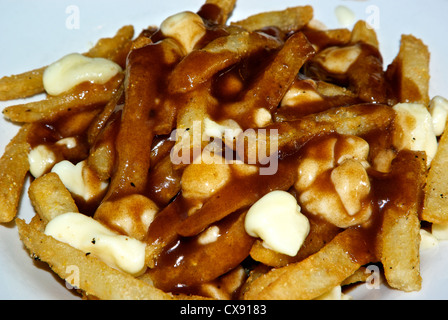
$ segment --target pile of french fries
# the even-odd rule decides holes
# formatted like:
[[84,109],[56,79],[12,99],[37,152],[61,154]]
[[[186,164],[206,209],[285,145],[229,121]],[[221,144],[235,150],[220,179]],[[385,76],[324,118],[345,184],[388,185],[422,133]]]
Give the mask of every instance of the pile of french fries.
[[[390,288],[405,291],[419,291],[422,285],[419,252],[422,226],[448,224],[448,178],[444,167],[448,157],[448,132],[441,135],[436,155],[428,166],[425,152],[396,148],[392,138],[396,125],[396,103],[420,103],[429,107],[429,50],[422,40],[403,34],[398,55],[389,66],[384,67],[375,30],[360,20],[352,29],[322,29],[314,22],[312,6],[302,6],[257,14],[240,21],[227,23],[237,0],[208,0],[194,14],[202,19],[203,37],[191,44],[187,27],[180,36],[165,36],[159,27],[150,27],[135,36],[133,26],[124,26],[111,38],[100,39],[84,56],[106,58],[120,65],[123,70],[104,84],[84,82],[59,95],[46,95],[42,79],[46,67],[0,79],[0,100],[13,100],[45,93],[43,100],[8,106],[2,112],[6,119],[22,126],[7,146],[0,160],[0,223],[15,221],[21,238],[31,256],[47,263],[58,276],[69,282],[74,279],[67,266],[77,266],[80,276],[74,284],[85,299],[318,299],[336,287],[367,281],[366,265],[379,265]],[[372,188],[368,197],[372,212],[367,220],[354,225],[342,226],[306,210],[296,184],[299,179],[298,164],[321,139],[359,136],[369,143],[368,172]],[[67,212],[80,212],[91,216],[115,232],[146,243],[146,272],[136,276],[111,267],[100,259],[45,234],[45,226],[56,217]],[[244,221],[248,209],[264,195],[274,190],[287,191],[294,195],[310,223],[310,231],[297,255],[291,256],[276,252],[245,232]],[[210,121],[227,128],[266,129],[267,135],[256,134],[255,140],[265,143],[279,163],[275,174],[259,175],[264,163],[259,154],[253,159],[243,156],[235,163],[207,166],[192,159],[190,164],[172,162],[172,151],[186,143],[191,155],[203,153],[207,145],[203,140],[197,146],[189,140],[178,142],[172,132],[194,137],[196,121],[201,122],[200,137]],[[84,160],[98,179],[109,183],[107,190],[87,204],[68,190],[56,173],[48,171],[31,181],[29,190],[23,190],[30,168],[28,156],[37,141],[50,146],[69,137],[77,137],[78,147],[60,153],[62,158],[75,164]],[[20,199],[27,192],[37,215],[28,223],[17,217]],[[213,140],[220,146],[238,152],[231,138],[220,136]],[[148,224],[142,223],[143,209],[149,203],[156,212]],[[221,232],[215,241],[199,242],[217,227]],[[269,132],[275,129],[278,146],[270,146]],[[249,143],[242,150],[250,154]],[[131,226],[122,226],[125,219]]]

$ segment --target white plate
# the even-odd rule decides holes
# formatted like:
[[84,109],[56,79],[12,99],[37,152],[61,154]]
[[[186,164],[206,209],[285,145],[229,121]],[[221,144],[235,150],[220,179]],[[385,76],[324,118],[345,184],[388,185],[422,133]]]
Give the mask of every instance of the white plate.
[[[133,24],[137,33],[146,26],[159,24],[166,17],[179,11],[188,10],[195,11],[203,4],[203,0],[171,0],[159,1],[137,0],[61,0],[57,1],[49,0],[32,1],[26,0],[1,0],[0,5],[0,41],[2,48],[0,55],[0,76],[18,73],[46,65],[71,52],[86,52],[99,38],[112,36],[122,25]],[[385,65],[389,64],[398,52],[400,34],[410,33],[422,38],[431,50],[431,95],[448,95],[448,62],[445,57],[448,52],[447,43],[444,38],[448,32],[448,24],[445,19],[445,15],[448,10],[448,0],[433,0],[424,2],[417,0],[377,0],[373,1],[327,0],[280,0],[274,1],[240,0],[231,19],[238,20],[248,15],[267,10],[277,10],[296,5],[312,4],[315,11],[315,17],[331,28],[340,27],[334,11],[336,5],[343,5],[354,11],[356,19],[368,20],[376,26]],[[44,264],[34,262],[23,247],[18,237],[16,227],[12,224],[0,226],[0,299],[78,299]],[[423,252],[421,267],[423,279],[423,289],[417,293],[404,293],[389,289],[383,285],[377,290],[362,286],[349,293],[356,299],[448,299],[448,274],[445,269],[448,264],[448,245],[443,243],[437,248]],[[18,127],[1,119],[0,124],[0,152],[14,135]],[[29,200],[24,195],[19,216],[29,221],[33,213]],[[1,102],[0,109],[12,103]]]

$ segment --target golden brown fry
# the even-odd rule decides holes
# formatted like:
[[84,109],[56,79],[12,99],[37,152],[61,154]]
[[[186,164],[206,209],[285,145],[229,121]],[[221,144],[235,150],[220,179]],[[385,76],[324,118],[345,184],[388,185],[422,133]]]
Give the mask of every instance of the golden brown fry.
[[199,15],[204,18],[217,24],[225,24],[227,20],[232,13],[236,4],[236,0],[206,0],[205,4],[202,6],[198,12]]
[[424,204],[421,216],[421,219],[433,223],[448,224],[448,178],[447,174],[448,162],[448,130],[445,130],[439,141],[437,152],[431,163],[431,167],[429,169],[424,192]]
[[361,101],[368,102],[387,103],[387,90],[385,73],[383,69],[383,60],[377,45],[375,43],[376,34],[374,30],[367,28],[363,22],[358,22],[355,26],[350,42],[345,45],[328,47],[323,50],[318,52],[314,58],[306,65],[305,74],[317,79],[334,83],[346,87],[358,96]]
[[171,151],[172,155],[175,155],[173,164],[175,169],[179,170],[186,165],[190,163],[199,155],[209,142],[202,137],[206,137],[206,121],[211,119],[210,110],[214,110],[219,107],[218,100],[210,94],[210,83],[208,82],[194,90],[181,94],[182,99],[176,101],[181,103],[176,112],[176,135],[171,137],[175,139],[175,143]]
[[0,79],[0,101],[10,100],[24,98],[32,96],[36,94],[42,93],[44,89],[42,78],[44,71],[47,67],[43,67],[19,74],[4,77]]
[[364,21],[360,20],[354,25],[350,41],[353,44],[357,44],[355,43],[362,42],[368,44],[378,49],[379,49],[379,44],[375,30]]
[[[157,117],[157,113],[159,109],[161,94],[158,89],[159,83],[163,81],[170,66],[178,62],[182,56],[181,50],[175,41],[166,39],[155,44],[148,45],[131,51],[128,57],[128,66],[126,70],[125,95],[125,102],[120,127],[116,141],[117,162],[115,171],[112,177],[109,189],[105,199],[136,193],[141,193],[146,189],[147,174],[150,167],[151,148]],[[151,77],[146,73],[151,69]]]
[[387,103],[387,87],[386,78],[383,66],[383,60],[379,48],[379,44],[375,30],[364,21],[360,20],[353,27],[350,43],[361,47],[362,51],[358,58],[350,67],[347,73],[349,84],[349,89],[357,94],[362,101],[370,102]]
[[3,112],[4,117],[14,122],[24,122],[51,121],[63,115],[73,112],[82,111],[88,108],[96,108],[105,105],[111,98],[123,80],[123,74],[119,73],[104,85],[94,84],[89,82],[85,82],[80,84],[71,90],[58,96],[50,96],[45,100],[10,106],[5,108]]
[[344,87],[339,86],[332,83],[318,80],[318,81],[307,79],[296,78],[283,99],[274,116],[274,122],[280,122],[296,120],[308,115],[329,110],[329,109],[346,105],[353,105],[360,102],[359,98],[351,91]]
[[239,293],[239,290],[247,278],[246,272],[242,266],[238,266],[238,267],[227,273],[215,280],[201,285],[199,291],[201,296],[209,297],[216,300],[229,300],[237,298]]
[[70,246],[34,229],[22,220],[17,218],[16,222],[19,229],[19,233],[20,237],[32,256],[49,264],[53,271],[72,285],[76,285],[88,295],[92,295],[105,300],[125,299],[136,300],[150,299],[151,300],[174,299],[173,295],[164,292],[148,284],[120,271],[113,269],[98,259]]
[[82,111],[75,113],[62,116],[54,123],[55,129],[59,132],[61,136],[66,137],[72,137],[80,135],[83,135],[95,117],[102,111],[96,108],[95,109]]
[[91,123],[88,129],[87,134],[87,140],[89,145],[93,145],[97,138],[101,133],[107,125],[110,118],[121,101],[123,97],[124,89],[124,83],[122,83],[114,93],[110,100],[109,100],[104,108],[95,118]]
[[126,25],[119,29],[113,37],[109,38],[103,38],[98,41],[93,48],[92,48],[84,55],[91,57],[100,57],[108,59],[113,61],[120,65],[121,67],[125,67],[126,59],[128,53],[131,47],[132,41],[134,34],[134,27],[131,25]]
[[368,44],[362,43],[357,44],[362,48],[362,52],[356,60],[350,67],[347,73],[349,85],[348,88],[358,96],[360,100],[366,102],[383,103],[387,103],[387,83],[385,73],[383,70],[383,59],[378,49]]
[[426,169],[425,152],[414,152],[405,150],[399,153],[393,162],[390,176],[383,182],[378,190],[388,196],[389,201],[383,208],[383,219],[378,237],[378,249],[387,282],[391,287],[405,291],[411,291],[420,290],[421,286],[419,247],[420,243],[420,222],[418,216],[422,198],[422,191],[425,179]]
[[243,20],[231,23],[231,25],[235,25],[240,26],[250,31],[260,30],[267,27],[275,27],[286,33],[299,30],[305,26],[313,17],[313,7],[306,5],[308,6],[299,6],[290,8],[280,11],[273,11],[261,13],[251,16]]
[[[220,37],[210,42],[202,49],[193,51],[182,60],[175,68],[170,78],[169,89],[170,93],[187,92],[195,89],[201,84],[211,79],[215,74],[264,49],[274,49],[280,47],[281,42],[273,38],[256,33],[240,30],[227,36]],[[196,68],[200,64],[202,68]]]
[[290,264],[282,268],[275,268],[267,273],[260,276],[251,283],[246,290],[243,296],[244,299],[263,299],[284,300],[291,299],[306,300],[313,299],[327,292],[334,287],[338,285],[357,270],[363,265],[371,261],[371,254],[369,253],[367,244],[363,238],[362,233],[359,229],[347,229],[340,233],[330,242],[319,251],[301,262]]
[[354,284],[360,282],[366,282],[371,275],[371,272],[365,267],[361,267],[357,270],[351,275],[343,281],[341,282],[341,286],[344,286]]
[[[248,255],[251,246],[255,239],[249,236],[246,232],[244,226],[244,220],[247,212],[238,211],[213,225],[218,228],[220,236],[214,241],[201,244],[201,233],[191,241],[176,243],[178,242],[170,243],[175,247],[168,247],[162,252],[158,258],[156,267],[149,271],[156,287],[160,288],[166,291],[170,291],[175,289],[176,285],[181,284],[189,286],[204,283],[215,279],[238,266]],[[172,256],[177,252],[182,252],[183,259],[178,263]]]
[[38,178],[31,183],[28,193],[32,204],[37,213],[46,224],[55,217],[61,214],[69,212],[78,212],[78,209],[70,193],[66,188],[56,173],[49,173]]
[[[395,117],[395,112],[390,106],[378,104],[360,104],[343,107],[339,107],[291,121],[275,123],[266,127],[268,134],[262,134],[258,133],[256,139],[266,144],[267,154],[269,157],[272,152],[279,152],[279,156],[282,158],[294,153],[300,149],[303,145],[317,135],[322,134],[336,132],[340,134],[348,134],[352,135],[363,136],[378,130],[387,130],[392,124]],[[252,146],[245,146],[237,149],[241,158],[246,160],[252,155],[257,155],[257,151],[252,149],[257,145],[253,142]],[[270,143],[277,140],[271,139],[270,134],[271,130],[279,130],[275,133],[278,138],[277,148],[271,148]],[[243,135],[236,139],[240,142],[244,142]],[[248,160],[255,161],[262,161],[262,158]]]
[[[250,271],[248,277],[246,281],[242,286],[240,290],[240,294],[238,298],[238,299],[243,300],[244,298],[245,293],[251,288],[253,282],[263,275],[269,272],[272,268],[268,266],[261,263],[259,264],[254,266]],[[259,285],[258,283],[257,286]]]
[[319,30],[308,28],[304,28],[302,32],[304,33],[310,42],[316,49],[317,52],[331,46],[341,46],[345,45],[349,43],[352,36],[352,32],[348,29],[343,28],[341,29],[337,29]]
[[286,41],[284,45],[276,54],[273,60],[249,86],[248,90],[244,92],[243,98],[239,101],[222,106],[224,118],[231,118],[236,120],[244,129],[265,126],[259,119],[257,115],[257,111],[264,109],[271,114],[275,111],[278,105],[305,62],[314,55],[314,49],[308,41],[303,33],[295,33]]
[[400,49],[398,55],[388,67],[386,73],[391,88],[390,97],[393,103],[404,102],[410,102],[421,103],[425,105],[429,105],[429,66],[430,54],[427,46],[419,39],[411,35],[402,35]]
[[108,179],[112,176],[116,157],[115,140],[119,129],[121,112],[117,112],[111,116],[107,123],[91,147],[87,158],[87,162],[90,168],[94,170],[100,180],[104,181]]
[[177,197],[158,213],[152,223],[150,224],[145,241],[147,245],[146,248],[146,264],[149,268],[153,268],[155,264],[155,261],[163,248],[177,239],[178,235],[176,230],[183,220],[184,213],[183,210],[183,201],[182,197]]
[[32,131],[32,125],[23,125],[13,139],[7,145],[4,153],[0,159],[0,222],[11,222],[17,214],[20,198],[21,197],[26,176],[29,170],[28,154],[30,150],[30,146],[27,141],[27,137]]
[[181,171],[176,169],[171,161],[170,154],[168,154],[157,163],[153,167],[150,171],[148,175],[148,184],[149,186],[146,192],[152,200],[161,205],[166,206],[177,194],[181,188]]

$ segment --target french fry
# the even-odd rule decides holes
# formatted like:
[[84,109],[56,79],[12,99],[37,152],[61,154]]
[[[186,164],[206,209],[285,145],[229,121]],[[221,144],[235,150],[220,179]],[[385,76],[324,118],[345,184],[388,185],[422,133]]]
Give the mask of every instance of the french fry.
[[70,193],[64,185],[57,174],[51,172],[38,178],[31,183],[28,192],[31,202],[36,212],[46,224],[55,217],[66,212],[78,212],[78,208]]
[[294,80],[303,64],[314,55],[314,50],[306,38],[303,33],[295,33],[286,41],[283,47],[279,50],[270,64],[266,67],[262,73],[254,82],[250,84],[248,90],[244,92],[244,96],[240,101],[226,105],[222,107],[226,116],[234,119],[243,126],[243,129],[261,127],[266,124],[260,124],[256,114],[257,110],[264,109],[272,114],[275,110],[286,92]]
[[98,136],[100,135],[102,130],[106,127],[110,118],[123,97],[124,87],[123,82],[114,93],[112,97],[107,103],[103,110],[99,113],[91,123],[88,129],[87,136],[87,140],[89,145],[93,145]]
[[[210,42],[204,47],[199,50],[193,51],[181,61],[175,68],[170,76],[169,89],[170,93],[186,92],[196,89],[199,85],[211,79],[215,74],[264,49],[275,49],[280,47],[281,42],[273,38],[263,36],[257,33],[248,32],[243,29],[232,32],[227,36],[220,37]],[[199,62],[203,67],[198,69],[197,66]],[[187,77],[183,76],[186,74],[190,75]]]
[[421,215],[421,219],[432,223],[447,224],[448,222],[448,179],[446,171],[448,163],[448,130],[445,130],[439,141],[437,152],[434,158],[431,162],[431,166],[429,169],[424,192],[424,203]]
[[[352,105],[334,108],[326,111],[306,116],[296,120],[274,123],[266,127],[268,134],[262,134],[258,133],[256,139],[266,144],[267,156],[271,156],[271,152],[278,152],[281,158],[296,152],[307,142],[318,134],[336,132],[340,134],[347,134],[361,136],[367,135],[376,130],[384,130],[390,127],[395,117],[395,113],[392,108],[386,105],[376,104],[356,104]],[[256,148],[256,143],[248,147],[245,143],[244,147],[236,148],[240,152],[239,156],[247,162],[250,155],[257,155],[257,151],[252,149]],[[270,138],[270,134],[271,130],[277,130],[278,140],[274,140]],[[277,141],[277,148],[270,148],[270,140]],[[236,140],[244,142],[244,137],[242,133]],[[255,159],[249,159],[252,161],[263,161],[262,157]]]
[[4,117],[14,122],[27,123],[41,121],[51,121],[61,116],[71,112],[82,111],[88,108],[95,108],[106,104],[111,98],[114,92],[123,80],[123,74],[118,74],[103,85],[86,82],[80,84],[71,90],[58,96],[51,96],[41,101],[32,102],[6,107],[3,111]]
[[120,122],[121,112],[118,112],[110,116],[110,117],[102,130],[95,139],[94,143],[92,143],[87,160],[88,165],[94,170],[100,179],[100,180],[105,181],[111,177],[113,173],[116,158],[115,145],[115,140],[118,133]]
[[216,300],[230,300],[234,299],[238,297],[240,287],[245,281],[247,277],[245,269],[241,266],[238,267],[220,277],[217,281],[207,283],[200,286],[199,293],[202,296],[209,297]]
[[376,48],[377,49],[379,49],[379,44],[378,40],[377,35],[374,28],[368,25],[365,21],[361,20],[360,20],[353,26],[350,42],[353,44],[357,44],[355,43],[362,42],[368,44]]
[[[366,102],[387,103],[386,77],[383,68],[383,60],[379,48],[376,33],[374,29],[367,26],[364,21],[358,21],[355,25],[352,32],[350,40],[346,44],[329,47],[319,52],[307,67],[307,73],[312,77],[316,77],[326,81],[331,81],[347,88],[358,96],[360,100]],[[343,73],[339,68],[343,66],[347,69]],[[353,56],[353,61],[347,58],[351,53]]]
[[[182,58],[181,50],[175,41],[168,39],[155,44],[142,47],[131,51],[128,57],[128,67],[126,71],[125,102],[121,123],[116,142],[117,161],[116,170],[111,179],[111,183],[106,198],[107,199],[124,195],[143,192],[146,186],[147,174],[150,167],[150,152],[154,134],[153,127],[156,122],[156,115],[158,110],[157,101],[160,97],[157,83],[163,79],[165,70]],[[147,73],[149,69],[153,70],[152,76],[148,78]],[[165,59],[160,62],[160,58]]]
[[98,115],[101,110],[95,107],[94,109],[82,111],[72,114],[63,115],[57,119],[57,120],[54,124],[56,130],[64,137],[72,137],[85,134],[84,133],[90,125],[94,118]]
[[155,265],[155,262],[158,256],[164,247],[176,240],[178,236],[176,229],[181,223],[183,220],[184,212],[182,211],[183,203],[184,202],[182,197],[177,197],[159,212],[149,227],[145,241],[147,245],[146,248],[146,255],[145,262],[148,267],[152,269]]
[[347,73],[349,80],[349,88],[358,95],[361,100],[368,102],[387,103],[387,88],[386,77],[383,66],[383,59],[379,49],[379,44],[375,30],[364,21],[358,21],[353,28],[350,43],[355,45],[366,46],[360,55],[350,67]]
[[[201,234],[189,241],[179,245],[175,245],[174,248],[169,247],[158,257],[156,267],[149,271],[156,287],[161,288],[165,291],[170,291],[179,283],[189,286],[211,281],[235,268],[248,256],[251,245],[255,239],[251,237],[245,232],[244,225],[245,212],[239,211],[229,216],[211,227],[217,227],[220,235],[216,240],[209,243],[201,243]],[[172,259],[173,253],[177,250],[184,250],[185,253],[181,263],[177,263]]]
[[248,17],[243,20],[230,23],[234,25],[240,26],[250,31],[260,30],[267,27],[276,27],[286,33],[299,30],[308,24],[313,17],[313,8],[310,6],[298,6],[279,11],[271,11],[258,14]]
[[150,186],[147,191],[151,199],[157,203],[161,204],[165,206],[177,195],[181,188],[181,171],[176,169],[172,162],[169,154],[162,159],[154,165],[153,169],[149,172],[148,177],[148,185]]
[[30,149],[27,139],[29,134],[32,134],[33,125],[29,124],[21,127],[17,134],[14,137],[7,145],[4,153],[0,159],[0,201],[1,205],[0,212],[0,223],[9,222],[13,220],[17,214],[20,198],[22,194],[26,176],[29,170],[28,156]]
[[24,98],[28,97],[44,92],[44,88],[42,79],[44,71],[46,68],[46,66],[26,72],[10,76],[6,76],[0,79],[0,101],[10,100]]
[[352,32],[348,29],[344,28],[338,29],[333,29],[319,30],[307,27],[302,30],[302,31],[313,46],[317,50],[315,51],[320,51],[328,47],[333,46],[340,46],[347,45],[350,41],[352,37]]
[[345,279],[351,275],[364,264],[370,262],[372,257],[367,245],[361,233],[358,229],[347,229],[340,233],[330,242],[319,251],[300,262],[290,264],[282,268],[274,269],[260,276],[251,283],[243,294],[244,299],[261,299],[286,300],[293,299],[304,300],[313,299],[327,292],[334,287],[338,285]]
[[127,25],[120,28],[114,36],[110,38],[103,38],[97,41],[94,47],[91,48],[85,55],[89,57],[99,57],[111,60],[115,62],[121,66],[121,67],[125,67],[127,54],[128,54],[131,47],[132,41],[134,34],[134,27],[131,25]]
[[422,192],[426,171],[425,152],[401,151],[393,161],[390,175],[381,185],[381,192],[387,192],[391,200],[383,208],[383,218],[378,238],[380,259],[383,265],[387,282],[391,287],[405,291],[415,291],[421,289],[420,262],[419,248],[420,244],[420,222],[418,217],[422,199]]
[[354,284],[361,282],[366,282],[371,275],[371,272],[365,267],[360,267],[359,269],[354,272],[356,273],[354,273],[343,281],[341,282],[341,286],[346,286]]
[[341,87],[332,83],[320,80],[318,81],[297,78],[288,90],[274,116],[274,122],[280,122],[296,120],[308,115],[326,111],[335,107],[353,105],[359,103],[360,101],[356,94],[344,87]]
[[200,16],[213,22],[217,24],[225,24],[228,19],[232,13],[236,4],[236,0],[206,0],[204,5],[199,9],[198,13]]
[[[202,139],[205,129],[204,120],[210,116],[208,113],[208,109],[217,106],[217,100],[208,94],[210,88],[209,85],[203,85],[195,90],[182,94],[184,103],[181,104],[178,109],[176,115],[176,126],[177,130],[176,143],[174,147],[174,151],[187,150],[190,152],[190,156],[194,156],[196,152],[200,152],[205,145]],[[194,137],[200,137],[199,141]]]
[[430,54],[427,46],[419,39],[411,35],[402,35],[400,49],[398,54],[392,63],[387,67],[386,74],[390,84],[390,95],[394,103],[403,102],[410,102],[421,103],[425,105],[429,105],[429,64]]

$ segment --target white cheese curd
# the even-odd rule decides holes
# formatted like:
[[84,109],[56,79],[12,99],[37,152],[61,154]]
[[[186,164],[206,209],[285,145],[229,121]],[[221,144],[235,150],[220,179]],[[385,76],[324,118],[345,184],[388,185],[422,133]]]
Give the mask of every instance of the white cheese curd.
[[72,137],[66,137],[68,138],[64,138],[56,142],[56,145],[64,146],[68,149],[72,149],[76,147],[77,146],[77,142],[76,138]]
[[166,36],[174,39],[183,46],[186,54],[190,53],[193,49],[197,42],[204,36],[206,32],[206,28],[201,17],[195,13],[188,11],[184,11],[169,17],[163,21],[160,27],[161,32]]
[[448,240],[448,225],[444,224],[433,223],[431,231],[432,235],[436,237],[436,239],[441,240]]
[[424,229],[420,229],[420,239],[421,237],[420,245],[420,249],[423,250],[432,248],[437,246],[439,241],[438,241],[437,237]]
[[54,165],[51,171],[57,173],[65,187],[71,192],[83,198],[87,201],[95,197],[102,192],[108,187],[108,183],[100,180],[96,176],[86,165],[86,161],[82,161],[75,165],[68,160],[64,160]]
[[323,68],[329,72],[336,74],[346,74],[349,69],[353,63],[357,60],[362,51],[362,49],[357,45],[351,45],[353,46],[339,47],[330,47],[323,50],[314,58]]
[[392,108],[397,112],[396,123],[397,125],[394,131],[394,144],[399,150],[406,149],[414,151],[426,151],[427,165],[429,166],[437,151],[438,143],[433,127],[433,121],[430,113],[425,105],[417,103],[399,103]]
[[345,208],[348,215],[352,216],[361,211],[362,207],[361,199],[367,197],[370,192],[371,187],[370,186],[368,174],[363,166],[359,161],[353,160],[346,160],[340,165],[334,168],[331,173],[330,177],[335,189]]
[[56,159],[56,155],[54,153],[51,149],[44,145],[39,145],[34,148],[29,152],[28,156],[28,160],[30,167],[30,173],[34,176],[32,177],[38,178],[44,174],[51,169],[51,168],[55,163]]
[[258,127],[262,127],[266,126],[272,122],[272,116],[270,112],[265,108],[259,108],[254,111],[254,117],[255,125]]
[[215,225],[216,226],[211,226],[209,227],[204,231],[200,234],[197,240],[199,244],[204,245],[206,245],[215,242],[221,236],[219,227]]
[[112,201],[105,201],[95,210],[94,218],[110,228],[117,231],[122,234],[125,234],[138,240],[143,240],[147,234],[147,230],[154,219],[159,210],[158,206],[151,199],[139,194],[131,194]]
[[429,110],[432,117],[434,132],[435,136],[440,136],[444,132],[448,115],[448,100],[440,96],[435,96],[431,101],[429,106]]
[[100,84],[104,84],[105,83],[118,73],[122,71],[122,68],[117,64],[110,60],[102,58],[92,58],[76,53],[72,53],[63,57],[46,68],[43,75],[43,84],[46,92],[51,95],[58,95],[71,89],[80,83],[89,81]]
[[356,16],[354,12],[349,8],[346,6],[342,5],[338,5],[335,9],[335,14],[339,24],[343,27],[348,27],[353,24],[356,20]]
[[367,222],[373,212],[369,197],[371,190],[371,186],[368,174],[366,170],[369,166],[368,160],[369,144],[361,138],[349,135],[338,135],[324,138],[306,146],[297,168],[298,176],[294,186],[297,192],[300,205],[308,212],[316,216],[320,216],[338,227],[345,228]]
[[318,102],[323,100],[322,96],[314,89],[305,89],[297,87],[292,86],[286,93],[283,98],[281,102],[281,107],[286,107],[290,106],[292,107],[300,104]]
[[218,123],[206,117],[203,122],[204,126],[204,133],[207,137],[220,138],[224,137],[227,139],[231,140],[239,135],[243,131],[237,122],[231,119],[225,120],[220,123]]
[[285,191],[272,191],[264,196],[251,206],[247,213],[245,220],[245,230],[251,236],[261,238],[265,246],[277,252],[291,256],[295,256],[301,247],[310,230],[310,225],[308,219],[301,213],[301,209],[296,200],[292,195]]
[[56,239],[82,251],[94,255],[110,266],[121,270],[133,275],[140,275],[145,269],[145,244],[133,238],[115,233],[97,221],[92,218],[79,213],[69,212],[60,215],[51,220],[47,225],[44,233]]

